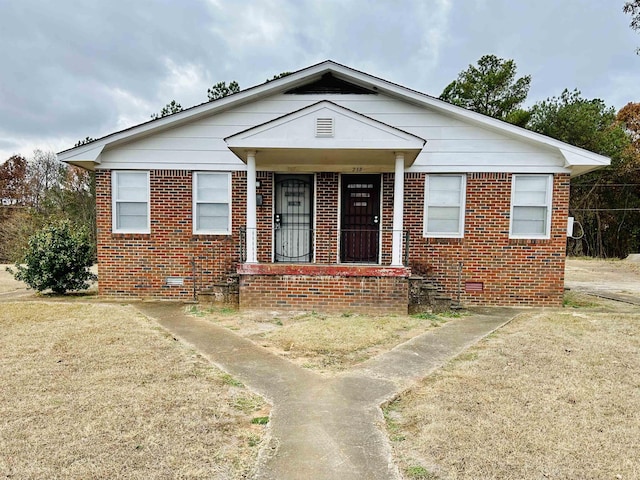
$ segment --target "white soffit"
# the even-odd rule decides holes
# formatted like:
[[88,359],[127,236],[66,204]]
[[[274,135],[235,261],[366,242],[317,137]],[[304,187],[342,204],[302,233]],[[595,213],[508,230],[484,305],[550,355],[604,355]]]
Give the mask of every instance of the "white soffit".
[[101,164],[101,154],[105,147],[105,144],[95,144],[91,143],[86,145],[77,147],[69,152],[70,154],[65,157],[64,161],[73,165],[76,165],[93,171],[95,165]]
[[269,157],[279,155],[284,150],[294,150],[300,152],[316,151],[325,155],[330,151],[342,151],[345,156],[350,151],[361,151],[370,152],[377,157],[384,151],[392,164],[395,160],[394,152],[404,152],[406,166],[410,166],[425,145],[425,140],[412,134],[388,125],[328,101],[320,102],[225,138],[227,145],[241,160],[246,161],[246,151],[256,151],[256,161],[261,162],[270,162]]

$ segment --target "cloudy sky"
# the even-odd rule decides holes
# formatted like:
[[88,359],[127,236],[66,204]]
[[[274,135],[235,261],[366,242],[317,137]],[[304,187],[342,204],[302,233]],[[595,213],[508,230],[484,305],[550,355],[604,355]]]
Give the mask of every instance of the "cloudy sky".
[[30,157],[34,148],[59,151],[70,147],[85,136],[98,137],[144,121],[173,98],[186,107],[207,101],[207,88],[219,81],[237,80],[243,89],[260,83],[280,72],[296,70],[329,59],[435,96],[464,69],[486,53],[516,60],[519,75],[532,74],[532,84],[527,104],[560,94],[564,88],[579,88],[587,98],[600,98],[618,109],[630,101],[640,102],[640,56],[634,53],[640,42],[640,35],[629,28],[630,17],[622,13],[623,0],[177,0],[114,0],[92,1],[0,0],[0,163],[16,152]]

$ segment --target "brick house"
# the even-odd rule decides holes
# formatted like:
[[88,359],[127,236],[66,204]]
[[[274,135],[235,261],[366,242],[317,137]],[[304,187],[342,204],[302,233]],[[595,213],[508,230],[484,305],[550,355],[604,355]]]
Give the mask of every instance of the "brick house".
[[287,76],[193,108],[121,131],[59,154],[60,160],[96,171],[99,284],[100,295],[179,298],[188,299],[208,291],[238,293],[240,308],[406,312],[412,283],[429,281],[437,291],[467,305],[559,305],[562,301],[570,178],[609,164],[607,158],[467,110],[328,60]]

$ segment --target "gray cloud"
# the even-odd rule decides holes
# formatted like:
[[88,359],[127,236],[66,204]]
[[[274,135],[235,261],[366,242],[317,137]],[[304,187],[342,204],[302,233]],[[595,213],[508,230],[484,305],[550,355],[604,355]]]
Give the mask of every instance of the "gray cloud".
[[87,135],[97,137],[145,120],[173,98],[186,107],[206,101],[206,88],[218,81],[238,80],[243,88],[258,84],[282,71],[302,68],[328,58],[435,96],[469,64],[488,52],[516,60],[520,73],[533,75],[530,103],[560,93],[563,88],[581,88],[586,96],[597,96],[618,107],[638,97],[640,58],[634,52],[640,37],[630,30],[619,5],[581,0],[522,2],[507,0],[320,1],[308,0],[227,1],[221,0],[72,2],[64,0],[53,2],[0,0],[0,116],[0,162],[13,153],[28,154],[33,147],[65,149]]

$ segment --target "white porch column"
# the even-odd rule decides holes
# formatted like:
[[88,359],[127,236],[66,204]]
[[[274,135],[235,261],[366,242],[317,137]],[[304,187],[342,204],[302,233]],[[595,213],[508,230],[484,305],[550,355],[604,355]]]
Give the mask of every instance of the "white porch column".
[[246,263],[257,263],[257,230],[256,197],[256,166],[255,151],[247,151],[247,187],[246,226]]
[[404,153],[400,152],[396,152],[395,157],[394,199],[393,210],[392,261],[390,266],[402,266],[403,234],[404,186]]

